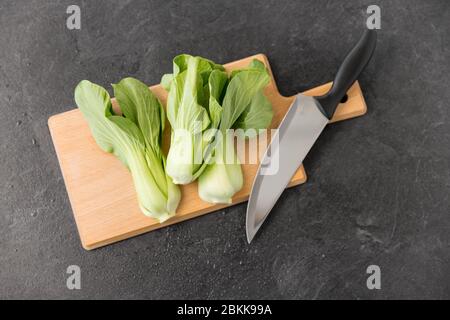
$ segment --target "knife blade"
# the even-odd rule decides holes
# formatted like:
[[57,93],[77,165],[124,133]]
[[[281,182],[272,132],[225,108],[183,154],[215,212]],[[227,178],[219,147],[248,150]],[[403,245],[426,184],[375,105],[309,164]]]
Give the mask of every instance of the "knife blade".
[[[301,94],[297,95],[272,139],[263,157],[255,178],[247,207],[246,222],[246,232],[248,244],[250,243],[302,162],[332,117],[338,105],[348,90],[358,77],[372,57],[376,44],[376,30],[366,30],[358,42],[348,54],[339,68],[330,90],[326,95],[318,97],[310,97]],[[277,168],[277,172],[273,174],[265,174],[274,171],[267,168]]]

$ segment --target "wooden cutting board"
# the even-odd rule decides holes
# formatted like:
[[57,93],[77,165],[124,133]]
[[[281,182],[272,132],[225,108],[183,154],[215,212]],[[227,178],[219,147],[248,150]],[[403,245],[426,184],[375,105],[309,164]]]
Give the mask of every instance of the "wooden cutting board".
[[[182,197],[176,216],[161,224],[155,220],[144,215],[140,211],[131,177],[127,169],[112,155],[104,152],[97,146],[81,113],[77,108],[48,118],[48,124],[60,165],[83,247],[88,250],[96,248],[153,230],[199,216],[229,206],[227,205],[213,205],[202,201],[197,194],[197,186],[195,182],[181,187]],[[359,84],[355,83],[348,93],[348,101],[339,105],[332,121],[339,121],[363,115],[367,108]],[[274,113],[272,128],[277,128],[279,124],[294,98],[280,95],[271,71],[272,80],[265,90],[266,95],[273,105]],[[242,165],[244,177],[244,187],[233,197],[233,205],[247,200],[258,165]],[[224,65],[228,71],[247,66],[254,57],[263,62],[270,69],[267,57],[263,53]],[[306,175],[302,165],[293,177],[289,186],[293,186],[306,182]],[[165,106],[167,94],[160,85],[149,87]],[[306,91],[306,95],[322,95],[329,90],[331,82],[319,87]],[[167,122],[164,140],[165,150],[170,140],[170,128]],[[117,103],[113,102],[114,108],[118,108]]]

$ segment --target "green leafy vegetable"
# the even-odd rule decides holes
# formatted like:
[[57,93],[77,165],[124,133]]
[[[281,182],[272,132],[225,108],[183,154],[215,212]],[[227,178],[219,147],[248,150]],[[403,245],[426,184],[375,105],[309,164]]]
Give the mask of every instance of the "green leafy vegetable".
[[266,129],[270,124],[273,116],[271,104],[262,91],[271,79],[264,63],[254,59],[247,68],[233,71],[229,76],[225,73],[223,67],[207,59],[183,54],[174,58],[173,65],[173,73],[162,76],[161,85],[169,91],[167,106],[168,119],[172,127],[171,145],[167,161],[167,172],[174,182],[180,184],[190,183],[199,177],[198,189],[200,197],[206,201],[214,203],[230,203],[233,195],[242,188],[243,182],[242,170],[234,146],[234,137],[230,138],[228,134],[228,129]]
[[250,105],[256,94],[260,92],[269,82],[270,78],[266,71],[262,71],[257,69],[250,69],[246,70],[244,69],[234,75],[229,83],[223,102],[223,112],[220,127],[222,129],[230,129],[237,120]]
[[268,128],[271,123],[273,116],[273,112],[271,102],[264,96],[265,95],[261,92],[256,93],[249,106],[244,111],[234,124],[232,128],[245,130],[250,129],[256,129],[254,130],[249,130],[251,138],[252,134],[256,134],[258,129],[264,129]]
[[137,193],[140,208],[144,214],[157,219],[162,222],[174,215],[181,196],[179,189],[165,173],[165,160],[161,150],[161,137],[164,127],[165,118],[164,111],[159,101],[151,92],[145,84],[133,78],[127,78],[113,86],[115,94],[124,116],[114,114],[108,92],[103,88],[86,80],[81,81],[75,89],[75,99],[77,104],[87,121],[95,140],[102,150],[116,155],[130,170]]
[[[203,58],[186,55],[179,55],[174,60],[174,71],[170,85],[167,106],[168,118],[172,128],[171,143],[167,161],[167,172],[176,184],[186,184],[191,182],[199,176],[203,169],[203,158],[204,152],[213,136],[204,134],[206,130],[218,124],[220,111],[215,101],[220,95],[226,81],[224,81],[226,74],[221,71],[223,67]],[[171,78],[166,75],[163,80]],[[209,109],[210,101],[212,110]]]
[[[171,84],[174,78],[179,74],[188,69],[188,65],[190,60],[194,57],[188,54],[183,54],[176,56],[173,60],[173,74],[164,74],[161,80],[161,85],[168,91],[170,90]],[[223,65],[216,64],[210,60],[200,57],[196,57],[194,58],[198,59],[198,71],[202,77],[203,83],[207,83],[210,74],[213,70],[217,70],[224,71]]]
[[[242,188],[243,182],[242,170],[238,159],[235,153],[234,145],[231,140],[227,130],[234,128],[237,129],[259,129],[266,128],[270,123],[272,119],[271,104],[263,94],[262,89],[269,83],[270,79],[266,68],[252,68],[252,64],[248,69],[243,69],[238,71],[233,74],[226,90],[222,108],[221,121],[219,127],[221,136],[223,137],[222,141],[218,143],[215,149],[215,161],[207,166],[204,173],[199,177],[198,190],[200,198],[208,202],[215,203],[232,203],[232,196]],[[258,112],[259,109],[264,112]]]

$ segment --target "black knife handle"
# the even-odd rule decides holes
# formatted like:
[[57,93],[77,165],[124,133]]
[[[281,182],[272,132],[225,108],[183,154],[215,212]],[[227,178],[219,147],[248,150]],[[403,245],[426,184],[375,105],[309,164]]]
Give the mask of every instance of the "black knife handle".
[[349,89],[357,79],[371,58],[376,46],[377,34],[375,30],[366,29],[363,35],[353,49],[349,52],[338,70],[330,90],[327,94],[316,98],[321,105],[328,118],[331,119],[338,105]]

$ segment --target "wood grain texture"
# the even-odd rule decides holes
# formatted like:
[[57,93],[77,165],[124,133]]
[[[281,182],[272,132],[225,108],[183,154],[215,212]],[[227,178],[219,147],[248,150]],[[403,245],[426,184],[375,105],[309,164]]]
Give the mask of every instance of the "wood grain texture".
[[[127,169],[112,155],[104,152],[97,146],[81,113],[77,108],[48,118],[48,124],[58,158],[83,247],[89,250],[189,219],[229,206],[230,205],[213,205],[202,201],[197,194],[197,186],[195,182],[181,187],[182,197],[176,216],[161,224],[155,220],[144,215],[140,211],[131,177]],[[331,122],[344,120],[365,114],[367,109],[359,84],[355,83],[348,92],[348,100],[339,106]],[[265,90],[266,95],[273,105],[274,115],[271,127],[276,129],[294,98],[280,95],[271,71],[272,80]],[[258,165],[243,164],[244,186],[233,198],[233,204],[247,201]],[[270,70],[269,62],[263,53],[224,65],[228,71],[247,66],[253,58],[263,61]],[[302,165],[292,178],[289,187],[306,182],[306,174]],[[160,85],[149,87],[165,106],[167,94]],[[321,95],[329,90],[331,83],[303,92],[308,95]],[[170,128],[167,122],[164,138],[164,145],[166,150],[170,139]],[[113,107],[118,111],[118,104],[113,100]]]

